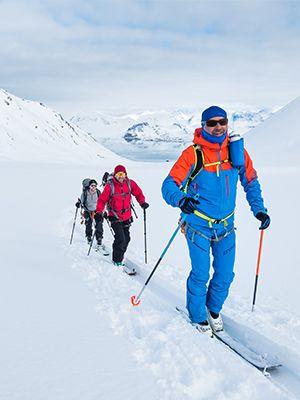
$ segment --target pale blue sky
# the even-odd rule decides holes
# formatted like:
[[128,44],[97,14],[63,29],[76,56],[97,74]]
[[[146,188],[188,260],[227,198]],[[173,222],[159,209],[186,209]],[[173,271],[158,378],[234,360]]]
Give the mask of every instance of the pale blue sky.
[[300,45],[300,1],[250,1],[246,0],[232,1],[153,1],[33,0],[0,0],[0,86],[17,95],[44,102],[60,110],[70,112],[91,109],[138,107],[144,108],[186,106],[196,107],[201,104],[215,103],[224,104],[247,104],[257,106],[271,106],[282,105],[299,95]]

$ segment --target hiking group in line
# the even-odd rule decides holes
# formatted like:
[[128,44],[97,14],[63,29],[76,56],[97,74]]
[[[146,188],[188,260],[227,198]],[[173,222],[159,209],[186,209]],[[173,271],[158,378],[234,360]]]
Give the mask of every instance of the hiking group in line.
[[80,198],[75,205],[77,209],[81,207],[83,211],[81,216],[84,218],[86,239],[88,244],[92,244],[93,234],[97,242],[97,251],[101,251],[105,255],[110,255],[103,243],[103,228],[104,218],[108,221],[110,227],[114,235],[114,239],[112,247],[112,260],[114,264],[119,267],[124,267],[124,258],[130,239],[130,227],[133,221],[132,214],[134,210],[132,202],[133,195],[143,210],[146,210],[149,206],[141,189],[136,182],[128,177],[126,169],[123,165],[117,165],[112,174],[105,173],[102,180],[102,184],[104,187],[102,193],[97,187],[97,180],[86,178],[83,182],[83,190]]
[[[236,134],[229,136],[227,112],[219,106],[211,106],[202,112],[201,127],[195,130],[193,143],[183,151],[162,184],[162,197],[168,204],[181,210],[181,217],[179,225],[184,233],[189,250],[191,267],[186,286],[186,306],[191,323],[201,332],[207,334],[223,330],[223,321],[220,313],[229,293],[229,289],[234,278],[234,268],[236,243],[235,236],[234,215],[236,203],[237,183],[239,179],[246,194],[246,198],[253,214],[260,222],[261,234],[270,224],[270,218],[265,207],[258,178],[251,159],[244,146],[243,138]],[[91,215],[94,214],[97,243],[101,246],[103,234],[103,219],[106,207],[109,220],[114,233],[113,252],[112,258],[115,266],[121,266],[130,238],[129,229],[132,222],[131,199],[134,195],[144,211],[148,206],[142,191],[134,181],[128,178],[125,167],[118,164],[101,194],[97,190],[93,179],[90,183],[87,196],[76,203],[76,207],[83,207],[88,242],[91,237]],[[138,296],[131,299],[133,305],[138,305],[142,293],[178,231],[178,226]],[[210,270],[213,266],[213,274],[210,280]],[[211,264],[210,253],[213,259]]]

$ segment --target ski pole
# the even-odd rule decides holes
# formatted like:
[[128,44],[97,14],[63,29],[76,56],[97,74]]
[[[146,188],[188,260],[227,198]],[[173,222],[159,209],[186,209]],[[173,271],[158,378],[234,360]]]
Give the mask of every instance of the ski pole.
[[114,238],[114,232],[107,218],[106,216],[106,218],[104,217],[107,222],[108,225],[111,232]]
[[146,209],[143,210],[144,218],[144,244],[145,260],[146,265],[147,263],[147,244],[146,227]]
[[73,236],[75,227],[76,221],[77,216],[79,207],[76,207],[75,215],[72,229],[70,241],[70,245],[72,244]]
[[257,287],[259,274],[261,258],[262,248],[264,232],[264,230],[261,230],[260,235],[259,247],[258,254],[256,270],[255,282],[254,289],[253,299],[252,308],[252,312],[254,311],[254,307],[256,298]]
[[187,216],[186,213],[182,218],[173,234],[170,239],[167,245],[163,251],[156,264],[146,281],[137,297],[136,295],[131,296],[131,303],[134,307],[139,305],[141,300],[140,299],[142,294],[152,277],[155,271],[162,260],[168,249],[176,236],[182,225],[185,221],[185,220]]
[[92,237],[92,238],[89,248],[87,255],[88,256],[89,256],[93,243],[95,237],[96,231],[96,229],[95,229],[93,234]]
[[137,220],[138,218],[138,216],[133,205],[134,204],[131,204],[131,208],[136,218]]

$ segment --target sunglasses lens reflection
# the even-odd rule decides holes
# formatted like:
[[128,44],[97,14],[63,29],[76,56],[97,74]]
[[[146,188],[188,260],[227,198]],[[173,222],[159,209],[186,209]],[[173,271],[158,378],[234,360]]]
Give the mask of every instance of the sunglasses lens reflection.
[[123,172],[119,172],[115,174],[116,177],[121,178],[126,176],[127,175]]
[[228,124],[228,119],[226,118],[222,118],[224,119],[216,120],[210,120],[206,121],[206,125],[209,127],[214,127],[218,125],[216,124],[221,124],[219,125],[224,126]]

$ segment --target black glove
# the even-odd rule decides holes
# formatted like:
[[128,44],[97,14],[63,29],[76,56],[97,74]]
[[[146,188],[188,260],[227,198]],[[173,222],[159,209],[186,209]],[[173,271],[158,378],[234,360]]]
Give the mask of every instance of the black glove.
[[199,201],[191,197],[185,197],[181,199],[179,203],[179,206],[182,212],[186,214],[190,214],[194,212],[196,209],[196,205],[201,203]]
[[144,209],[147,209],[149,206],[149,204],[145,202],[141,205],[142,209],[146,210]]
[[94,216],[95,221],[97,222],[102,220],[103,218],[103,214],[100,212],[96,212]]
[[78,208],[81,206],[81,202],[79,198],[78,201],[75,203],[75,207]]
[[270,223],[270,218],[268,214],[264,212],[258,212],[255,217],[260,221],[261,221],[261,225],[259,229],[262,230],[263,230],[269,227]]

